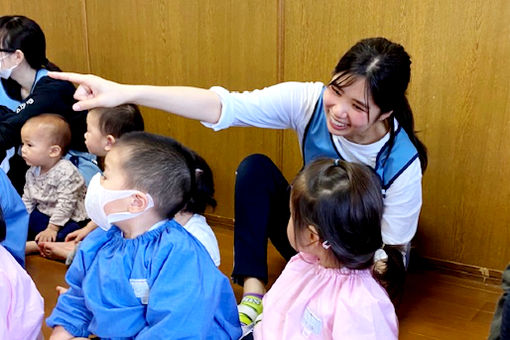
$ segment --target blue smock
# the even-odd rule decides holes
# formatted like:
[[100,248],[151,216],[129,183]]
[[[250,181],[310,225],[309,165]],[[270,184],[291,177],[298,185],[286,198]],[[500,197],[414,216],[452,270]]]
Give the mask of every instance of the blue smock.
[[11,183],[4,171],[0,169],[0,205],[2,209],[6,226],[6,238],[1,243],[13,256],[24,268],[25,258],[25,246],[27,238],[29,216],[25,206],[22,200]]
[[86,337],[92,333],[104,339],[238,339],[241,335],[240,326],[235,298],[228,279],[216,267],[204,247],[190,234],[176,222],[171,220],[133,239],[124,239],[121,230],[114,226],[107,232],[98,228],[81,243],[75,258],[66,275],[66,280],[70,287],[69,291],[59,297],[56,307],[46,322],[51,327],[62,326],[75,337]]

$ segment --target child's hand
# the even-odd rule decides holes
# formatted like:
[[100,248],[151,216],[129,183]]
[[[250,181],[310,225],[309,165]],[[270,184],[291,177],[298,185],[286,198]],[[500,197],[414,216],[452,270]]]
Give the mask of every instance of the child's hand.
[[80,229],[74,231],[68,234],[65,239],[66,242],[70,241],[74,241],[76,243],[80,242],[82,240],[92,231],[96,228],[96,227],[95,223],[91,221],[84,227]]
[[56,290],[59,296],[65,293],[70,289],[68,288],[67,288],[60,286],[56,286]]
[[57,234],[60,229],[59,227],[53,224],[49,223],[47,228],[43,231],[36,235],[35,240],[37,243],[42,242],[53,242],[56,240]]
[[50,335],[50,340],[67,340],[74,339],[75,337],[64,329],[64,327],[60,326],[56,326],[53,330],[51,336]]

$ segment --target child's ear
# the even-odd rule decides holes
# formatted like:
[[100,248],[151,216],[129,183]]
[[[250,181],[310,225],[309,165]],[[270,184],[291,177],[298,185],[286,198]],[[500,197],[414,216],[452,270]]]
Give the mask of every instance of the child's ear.
[[311,225],[308,225],[307,228],[306,232],[306,236],[308,239],[309,243],[311,243],[318,242],[320,239],[319,234],[315,226]]
[[105,151],[110,151],[112,147],[115,143],[116,141],[115,137],[111,135],[107,135],[106,138],[107,144],[106,142],[105,148],[104,146]]
[[58,145],[53,145],[49,147],[51,148],[50,149],[49,156],[53,158],[54,157],[60,157],[61,155],[62,150],[60,146]]
[[131,196],[131,201],[129,206],[128,211],[132,213],[137,213],[145,210],[148,205],[149,205],[149,201],[147,195],[140,192],[137,192]]

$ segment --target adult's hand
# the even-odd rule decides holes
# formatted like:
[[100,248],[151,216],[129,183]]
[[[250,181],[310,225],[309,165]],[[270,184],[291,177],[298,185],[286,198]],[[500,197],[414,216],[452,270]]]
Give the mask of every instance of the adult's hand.
[[73,97],[79,101],[73,105],[73,110],[86,110],[98,107],[114,107],[122,104],[129,103],[145,106],[169,112],[184,117],[214,124],[219,120],[222,107],[220,98],[215,92],[200,88],[181,86],[127,85],[110,81],[97,76],[62,72],[48,72],[49,77],[72,82],[79,85]]
[[61,72],[48,72],[48,74],[51,78],[69,81],[78,85],[77,89],[75,92],[74,97],[78,102],[73,105],[73,109],[76,111],[87,110],[97,107],[113,107],[125,103],[125,99],[124,92],[128,90],[124,85],[110,81],[94,75],[88,75],[75,73]]

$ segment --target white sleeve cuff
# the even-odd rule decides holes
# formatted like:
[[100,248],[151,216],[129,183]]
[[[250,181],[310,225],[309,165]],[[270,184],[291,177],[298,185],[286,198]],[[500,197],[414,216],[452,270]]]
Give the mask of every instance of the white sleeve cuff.
[[232,114],[230,114],[230,106],[228,96],[231,93],[223,87],[215,86],[210,88],[210,90],[216,93],[220,97],[221,103],[221,112],[220,117],[217,123],[212,123],[201,121],[204,126],[213,129],[214,131],[218,131],[232,126],[234,118]]

